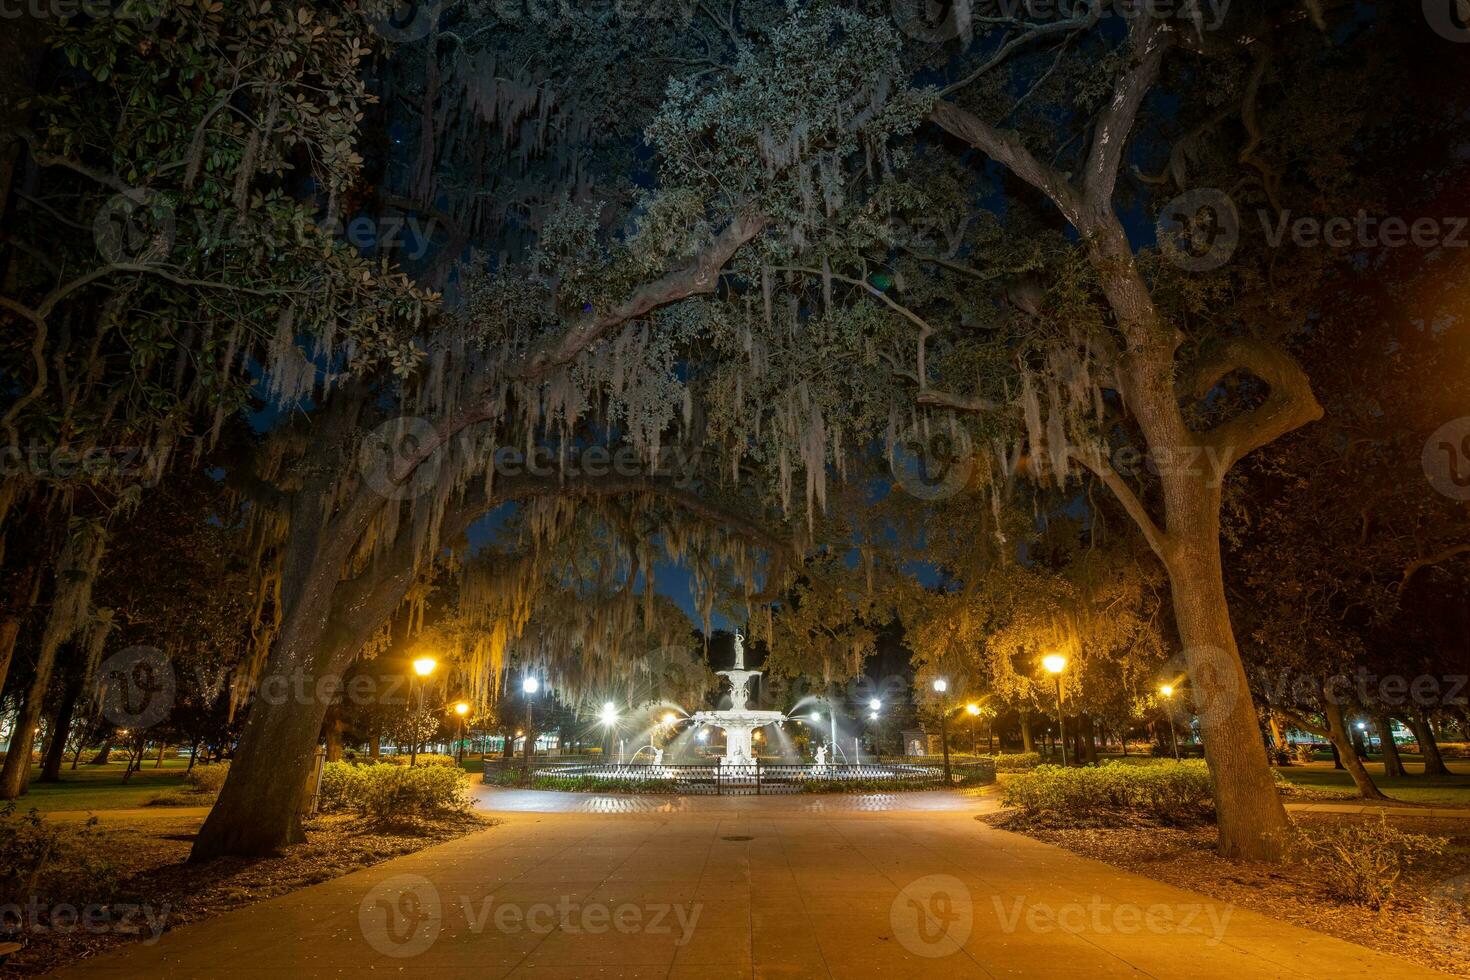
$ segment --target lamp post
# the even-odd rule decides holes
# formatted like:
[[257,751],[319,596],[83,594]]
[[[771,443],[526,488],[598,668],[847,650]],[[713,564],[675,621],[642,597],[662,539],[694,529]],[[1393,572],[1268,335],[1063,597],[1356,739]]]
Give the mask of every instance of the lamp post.
[[[870,712],[869,717],[874,724],[875,729],[880,717],[881,700],[874,698],[869,701]],[[872,742],[875,761],[881,764],[880,732],[874,731]]]
[[460,701],[454,705],[454,712],[457,717],[458,725],[457,729],[456,752],[457,759],[462,765],[464,746],[464,728],[466,717],[470,708],[468,702]]
[[411,750],[410,767],[416,766],[416,757],[419,738],[419,726],[422,717],[424,701],[424,690],[426,686],[426,678],[432,673],[436,666],[436,662],[433,657],[425,656],[414,659],[412,666],[415,675],[419,678],[418,687],[418,709],[411,728]]
[[972,755],[978,755],[977,746],[975,723],[976,718],[981,714],[981,709],[979,705],[973,702],[966,705],[966,710],[970,717],[971,745]]
[[522,689],[525,695],[525,712],[526,718],[525,723],[524,770],[529,776],[534,738],[532,703],[533,696],[539,689],[539,682],[536,677],[528,675],[523,681]]
[[947,787],[951,782],[952,774],[947,734],[947,717],[948,713],[947,680],[943,678],[936,678],[933,683],[933,690],[941,696],[941,732],[944,778]]
[[1177,740],[1177,735],[1173,718],[1172,699],[1174,692],[1172,685],[1165,684],[1160,687],[1160,693],[1167,702],[1166,712],[1168,716],[1169,727],[1171,738],[1171,743],[1176,762],[1180,762],[1180,755]]
[[1043,658],[1043,665],[1046,671],[1054,676],[1059,726],[1058,741],[1061,747],[1062,763],[1064,767],[1068,765],[1066,747],[1061,678],[1061,674],[1065,669],[1067,662],[1065,657],[1059,654],[1052,654]]
[[601,709],[600,718],[605,730],[603,760],[612,754],[613,747],[612,743],[618,716],[618,712],[613,701],[606,701]]

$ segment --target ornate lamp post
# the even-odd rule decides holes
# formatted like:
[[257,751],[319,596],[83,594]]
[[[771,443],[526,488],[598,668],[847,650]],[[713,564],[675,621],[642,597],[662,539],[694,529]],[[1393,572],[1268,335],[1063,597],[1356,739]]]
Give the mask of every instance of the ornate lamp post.
[[604,703],[600,713],[600,718],[605,730],[603,760],[612,753],[612,742],[618,717],[618,712],[614,702],[610,701]]
[[951,784],[952,774],[947,733],[947,718],[949,710],[947,694],[947,680],[943,678],[936,678],[933,683],[933,690],[941,696],[941,732],[944,776],[946,785]]
[[1168,717],[1169,727],[1171,738],[1171,743],[1176,762],[1181,761],[1173,715],[1172,698],[1174,691],[1173,685],[1165,684],[1160,687],[1160,694],[1166,701],[1166,710]]
[[[870,710],[869,719],[874,723],[875,727],[880,717],[880,712],[882,705],[881,700],[874,698],[869,701],[868,706]],[[875,731],[873,734],[872,742],[875,761],[881,764],[881,741],[879,733]]]
[[1059,726],[1059,735],[1058,740],[1061,747],[1062,763],[1064,767],[1068,764],[1067,758],[1061,675],[1067,664],[1066,658],[1060,654],[1052,654],[1043,658],[1043,665],[1046,671],[1054,676]]
[[419,726],[423,711],[424,701],[424,690],[426,686],[426,679],[434,670],[436,666],[436,660],[428,655],[414,659],[412,666],[415,675],[419,678],[418,687],[418,699],[417,712],[413,722],[411,733],[411,750],[410,767],[416,766],[416,757],[419,738]]
[[532,700],[540,685],[536,677],[528,675],[523,681],[522,689],[525,695],[526,709],[524,759],[524,769],[528,776],[529,774],[533,749],[534,735],[532,709]]
[[977,746],[975,723],[976,718],[981,714],[981,707],[977,704],[972,702],[966,705],[966,711],[970,718],[971,743],[972,755],[978,755]]

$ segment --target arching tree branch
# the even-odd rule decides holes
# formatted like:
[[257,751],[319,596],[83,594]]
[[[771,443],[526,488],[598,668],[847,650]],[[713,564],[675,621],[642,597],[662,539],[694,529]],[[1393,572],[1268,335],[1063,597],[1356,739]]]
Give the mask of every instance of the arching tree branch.
[[1243,338],[1227,342],[1196,367],[1189,394],[1201,399],[1225,376],[1236,370],[1246,370],[1268,385],[1271,391],[1261,405],[1202,434],[1200,440],[1217,451],[1224,472],[1236,461],[1258,448],[1301,426],[1322,417],[1324,411],[1313,394],[1309,379],[1292,357],[1278,347],[1258,340]]

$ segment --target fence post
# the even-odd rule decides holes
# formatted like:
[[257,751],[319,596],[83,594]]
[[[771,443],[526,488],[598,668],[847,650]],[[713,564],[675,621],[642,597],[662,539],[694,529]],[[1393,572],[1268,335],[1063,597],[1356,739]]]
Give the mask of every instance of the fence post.
[[721,777],[722,768],[717,762],[715,769],[715,775],[716,795],[722,795],[722,775]]
[[756,795],[761,795],[761,762],[759,757],[757,756],[755,760]]

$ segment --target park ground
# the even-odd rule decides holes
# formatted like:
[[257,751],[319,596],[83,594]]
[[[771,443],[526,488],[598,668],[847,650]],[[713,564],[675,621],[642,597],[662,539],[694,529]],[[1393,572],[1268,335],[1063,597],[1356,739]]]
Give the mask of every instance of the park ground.
[[[337,816],[316,821],[309,842],[274,860],[217,862],[206,872],[181,866],[206,807],[144,805],[157,798],[176,800],[183,785],[183,764],[168,760],[121,783],[121,765],[66,772],[61,785],[35,785],[23,802],[47,819],[87,829],[154,906],[169,905],[164,941],[140,946],[149,936],[110,933],[33,936],[27,950],[0,966],[0,971],[22,976],[84,960],[89,971],[112,964],[114,976],[154,974],[163,950],[178,958],[169,967],[190,972],[177,937],[210,937],[206,944],[258,941],[261,934],[302,936],[302,942],[273,943],[280,967],[308,975],[332,973],[331,962],[304,951],[319,942],[342,953],[343,971],[380,954],[362,947],[358,905],[368,890],[395,876],[440,867],[452,870],[448,890],[475,884],[502,901],[519,894],[542,901],[654,892],[607,890],[647,862],[662,867],[685,859],[732,876],[733,899],[712,901],[716,879],[679,877],[669,895],[697,900],[723,922],[733,913],[738,924],[713,926],[736,952],[718,962],[731,976],[827,974],[780,971],[775,954],[843,976],[846,949],[866,949],[886,975],[904,976],[903,963],[926,963],[882,928],[884,894],[895,900],[911,871],[954,866],[971,894],[976,935],[986,937],[983,950],[966,944],[943,964],[947,975],[1006,975],[1036,955],[1036,975],[1052,975],[1047,957],[1097,956],[1090,970],[1101,975],[1150,973],[1151,958],[1184,945],[1222,974],[1276,975],[1290,962],[1316,976],[1334,962],[1331,936],[1390,954],[1373,971],[1388,976],[1420,975],[1411,964],[1466,976],[1466,951],[1423,927],[1425,902],[1441,879],[1470,872],[1470,820],[1434,820],[1398,812],[1395,823],[1452,838],[1450,854],[1410,882],[1396,905],[1376,913],[1333,901],[1299,873],[1222,862],[1211,851],[1212,830],[1126,829],[1008,833],[985,824],[999,807],[996,793],[704,800],[507,792],[471,784],[478,802],[475,817],[390,833]],[[1243,915],[1237,944],[1142,933],[1062,938],[1015,925],[1005,908],[1053,910],[1099,900],[1110,908],[1183,903],[1187,891],[1201,908]],[[531,942],[530,934],[513,940],[499,935],[490,976],[546,968],[526,975],[586,975],[575,951]],[[1428,782],[1419,776],[1380,781],[1385,791],[1414,809],[1470,806],[1470,767],[1459,761],[1456,775]],[[1364,819],[1320,811],[1351,787],[1345,775],[1324,764],[1284,769],[1288,781],[1310,792],[1290,802],[1299,820]],[[766,930],[762,881],[767,871],[777,892],[796,887],[807,929]],[[444,948],[398,965],[411,972],[483,947],[484,936],[452,930],[458,907],[446,914]],[[895,868],[850,866],[847,853],[811,839],[812,827],[869,855],[878,841],[890,840],[905,857]],[[668,961],[621,963],[626,975],[676,976],[709,953],[652,944]],[[596,842],[600,827],[629,861],[594,881],[587,854],[611,861]],[[316,897],[329,896],[337,913],[350,904],[351,916],[301,919]],[[845,932],[822,910],[822,902],[863,912]],[[1325,960],[1279,959],[1277,942],[1302,945]],[[806,854],[842,858],[830,867],[829,892]],[[1280,934],[1265,929],[1261,916],[1313,931]],[[557,861],[532,868],[517,854],[526,849]],[[785,865],[767,865],[756,853],[778,845]],[[730,853],[727,837],[752,837],[750,848]],[[554,855],[541,844],[543,833],[565,845]],[[104,955],[118,946],[135,947],[123,961]],[[768,921],[784,921],[773,898]]]
[[616,798],[480,789],[480,807],[500,822],[489,829],[167,933],[156,943],[117,950],[65,973],[69,976],[332,976],[370,971],[442,977],[809,977],[1174,976],[1207,977],[1326,976],[1420,977],[1437,975],[1427,966],[1307,930],[1242,906],[1091,860],[976,819],[995,809],[993,794],[917,793],[885,797]]

